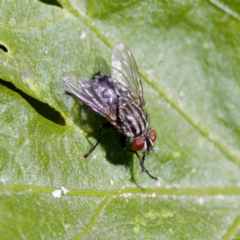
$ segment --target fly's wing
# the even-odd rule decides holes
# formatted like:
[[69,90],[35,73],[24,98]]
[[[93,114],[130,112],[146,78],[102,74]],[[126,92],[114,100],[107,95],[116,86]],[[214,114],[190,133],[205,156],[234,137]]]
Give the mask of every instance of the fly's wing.
[[110,69],[108,65],[104,59],[100,57],[98,57],[95,59],[94,70],[95,74],[96,72],[100,72],[105,74],[109,76],[111,75],[111,73]]
[[115,80],[119,82],[131,90],[132,94],[134,98],[138,103],[141,108],[144,109],[144,103],[142,85],[141,81],[135,60],[132,54],[128,48],[121,43],[119,43],[114,46],[112,54],[112,76]]
[[85,77],[80,77],[79,79],[74,75],[66,75],[63,77],[63,81],[66,87],[68,92],[75,97],[83,102],[93,110],[97,113],[111,121],[109,118],[111,114],[111,110],[109,106],[99,98],[99,96],[93,91],[92,86],[93,80],[91,80]]

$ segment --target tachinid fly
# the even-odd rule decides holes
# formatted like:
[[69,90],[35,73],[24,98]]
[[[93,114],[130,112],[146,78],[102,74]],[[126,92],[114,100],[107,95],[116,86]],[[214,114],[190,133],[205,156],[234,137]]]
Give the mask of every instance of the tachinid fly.
[[[108,123],[101,125],[98,140],[94,147],[84,156],[86,158],[95,148],[99,143],[101,139],[101,132],[102,128],[108,125],[114,126],[122,135],[122,142],[123,148],[136,154],[140,161],[140,165],[143,171],[147,173],[153,179],[157,180],[157,178],[153,177],[144,166],[145,155],[153,149],[153,143],[156,139],[156,132],[150,128],[144,108],[144,103],[142,85],[135,60],[129,49],[120,43],[114,46],[112,54],[112,67],[110,76],[100,72],[93,75],[92,79],[82,77],[75,83],[69,76],[62,78],[65,84],[68,92],[75,97],[79,99],[87,105],[93,110],[108,120]],[[131,149],[126,149],[126,139],[129,139],[131,145]],[[139,156],[138,151],[144,152],[143,153],[142,157]]]

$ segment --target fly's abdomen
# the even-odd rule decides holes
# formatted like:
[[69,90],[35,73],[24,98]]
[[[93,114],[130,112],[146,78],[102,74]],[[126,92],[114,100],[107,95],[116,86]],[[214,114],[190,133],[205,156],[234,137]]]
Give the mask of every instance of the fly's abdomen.
[[136,101],[129,101],[129,99],[127,99],[120,97],[118,100],[118,110],[119,128],[118,130],[128,137],[131,138],[141,135],[147,131],[148,125],[145,115],[143,111],[138,105]]

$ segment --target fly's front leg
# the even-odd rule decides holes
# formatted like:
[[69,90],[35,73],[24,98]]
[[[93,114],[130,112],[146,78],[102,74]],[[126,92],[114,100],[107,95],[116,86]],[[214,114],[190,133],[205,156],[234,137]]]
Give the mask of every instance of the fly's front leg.
[[144,163],[145,157],[145,153],[144,151],[142,158],[139,158],[139,157],[138,153],[137,155],[140,161],[140,165],[142,169],[142,171],[147,173],[148,175],[148,176],[157,181],[158,179],[150,174],[146,168],[145,169]]
[[137,151],[135,151],[131,149],[126,148],[126,136],[122,135],[121,140],[121,142],[123,149],[136,154],[140,162],[140,164],[142,171],[147,173],[149,177],[150,177],[155,180],[159,180],[157,178],[151,175],[145,167],[144,165],[145,157],[145,153],[144,151],[143,155],[141,159]]
[[94,150],[100,142],[101,141],[102,133],[102,129],[112,126],[111,125],[108,121],[107,123],[104,123],[100,125],[99,129],[99,133],[98,138],[96,144],[92,147],[88,153],[83,156],[84,159],[86,159]]

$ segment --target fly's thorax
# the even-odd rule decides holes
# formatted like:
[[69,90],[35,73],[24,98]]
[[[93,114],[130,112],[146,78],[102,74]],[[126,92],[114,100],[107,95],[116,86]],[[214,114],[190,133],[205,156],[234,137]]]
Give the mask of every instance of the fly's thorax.
[[94,81],[97,80],[100,82],[101,82],[105,81],[109,78],[111,77],[101,72],[98,72],[94,74],[92,78]]
[[147,131],[148,127],[148,122],[147,122],[145,114],[143,110],[138,104],[137,102],[132,99],[130,99],[123,97],[119,97],[118,100],[117,104],[118,110],[117,115],[118,113],[119,127],[119,131],[129,138],[135,138],[135,137],[143,134]]
[[133,99],[132,93],[130,89],[125,86],[114,79],[112,79],[112,80],[116,94],[121,97],[124,98],[129,99]]
[[96,73],[93,78],[93,81],[91,85],[91,89],[94,93],[94,94],[97,98],[98,103],[102,103],[109,107],[116,105],[117,96],[114,89],[111,77],[102,73]]

